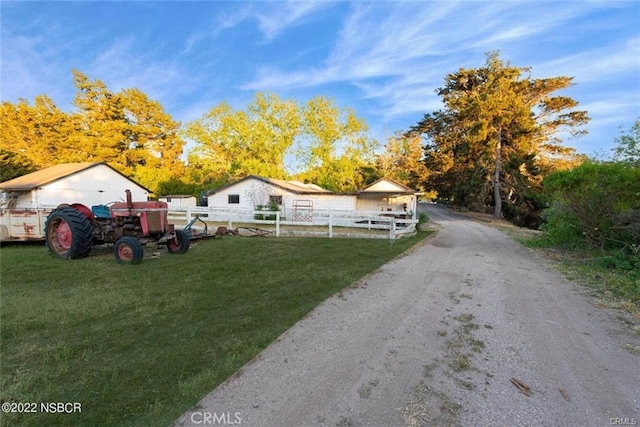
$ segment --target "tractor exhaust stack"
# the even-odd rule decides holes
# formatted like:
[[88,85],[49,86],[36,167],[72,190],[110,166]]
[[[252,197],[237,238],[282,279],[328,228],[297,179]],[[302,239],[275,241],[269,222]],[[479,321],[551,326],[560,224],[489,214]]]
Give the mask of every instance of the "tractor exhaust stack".
[[131,210],[133,209],[133,204],[131,191],[127,189],[126,191],[125,189],[126,196],[127,209]]

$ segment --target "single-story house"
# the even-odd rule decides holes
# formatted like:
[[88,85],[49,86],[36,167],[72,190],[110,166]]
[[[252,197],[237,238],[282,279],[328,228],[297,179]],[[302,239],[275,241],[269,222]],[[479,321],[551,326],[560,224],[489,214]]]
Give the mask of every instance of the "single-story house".
[[410,212],[416,212],[417,193],[408,187],[387,178],[383,178],[355,193],[335,193],[313,184],[261,177],[252,175],[211,191],[207,195],[208,207],[219,208],[255,209],[259,206],[277,205],[284,219],[300,220],[311,215],[314,210],[325,210],[355,212],[360,211],[376,211],[391,212],[405,215]]
[[65,203],[80,203],[89,207],[119,201],[124,201],[126,197],[125,190],[130,190],[134,201],[147,201],[150,190],[133,181],[104,162],[58,164],[42,170],[0,183],[0,240],[42,239],[44,235],[44,222],[49,212],[59,205]]
[[191,195],[167,195],[165,196],[161,196],[157,199],[160,201],[166,202],[170,208],[175,207],[197,207],[197,200],[195,196]]
[[296,220],[309,215],[314,210],[337,210],[354,211],[356,207],[356,196],[352,194],[337,194],[313,184],[303,183],[299,181],[289,181],[250,175],[235,182],[210,191],[207,197],[209,207],[217,207],[243,209],[257,209],[260,205],[264,207],[274,205],[278,206],[280,211],[284,218]]

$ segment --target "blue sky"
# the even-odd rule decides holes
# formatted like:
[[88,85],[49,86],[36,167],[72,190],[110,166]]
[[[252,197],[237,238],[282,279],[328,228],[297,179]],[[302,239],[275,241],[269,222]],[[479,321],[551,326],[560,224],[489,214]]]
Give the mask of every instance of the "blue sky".
[[74,92],[71,69],[77,69],[93,79],[101,79],[111,91],[135,87],[161,103],[174,118],[185,123],[198,117],[223,100],[242,110],[258,90],[303,102],[320,95],[333,98],[340,107],[349,107],[368,122],[371,136],[384,144],[386,137],[415,124],[423,115],[443,107],[434,91],[443,85],[444,76],[459,69],[483,66],[487,51],[500,50],[502,59],[517,67],[532,67],[532,77],[575,76],[575,85],[561,93],[578,101],[590,114],[589,135],[578,139],[565,139],[565,144],[587,154],[609,151],[622,130],[628,131],[640,113],[640,1],[575,1],[567,0],[560,2],[536,1],[371,1],[367,2],[321,1],[165,1],[1,2],[1,100],[14,102],[47,93],[62,110],[71,111]]

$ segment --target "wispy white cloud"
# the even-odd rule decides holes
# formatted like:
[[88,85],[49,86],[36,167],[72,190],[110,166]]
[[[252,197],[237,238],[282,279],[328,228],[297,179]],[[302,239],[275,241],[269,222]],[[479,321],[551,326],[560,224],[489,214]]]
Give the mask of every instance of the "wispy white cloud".
[[285,31],[290,28],[301,25],[319,11],[332,6],[332,2],[328,1],[290,1],[264,2],[250,3],[232,11],[228,11],[221,13],[218,17],[215,30],[217,35],[224,31],[233,28],[247,20],[256,20],[258,24],[258,28],[263,35],[266,42],[271,41]]
[[18,35],[3,31],[1,54],[2,70],[2,81],[0,88],[2,100],[16,101],[20,98],[30,100],[39,95],[45,94],[53,99],[60,98],[64,99],[65,103],[59,107],[66,110],[71,98],[65,95],[65,90],[60,83],[70,81],[70,70],[65,68],[57,59],[55,54],[48,46],[48,37],[44,35]]
[[403,115],[424,112],[426,107],[441,106],[433,91],[440,85],[443,77],[442,70],[443,66],[454,72],[456,68],[455,60],[446,58],[447,46],[456,41],[444,39],[451,36],[451,30],[444,36],[444,26],[450,25],[450,19],[459,12],[456,4],[447,2],[435,2],[427,8],[424,3],[405,3],[400,7],[390,9],[373,3],[356,3],[346,19],[331,53],[323,62],[306,69],[291,71],[269,67],[260,67],[253,80],[243,85],[243,89],[254,90],[289,90],[335,83],[348,83],[359,89],[361,99],[374,100],[377,107],[370,107],[373,113],[386,121]]
[[288,28],[303,24],[305,20],[318,11],[331,5],[331,2],[316,2],[294,1],[286,1],[288,2],[278,3],[277,9],[255,15],[258,20],[260,29],[265,36],[267,40],[272,40]]
[[640,104],[640,93],[637,92],[633,93],[615,91],[609,97],[602,99],[590,101],[580,105],[580,108],[587,110],[592,118],[592,126],[596,123],[602,126],[607,125],[620,125],[625,122],[632,121],[640,115],[640,111],[638,107]]
[[[589,126],[595,133],[627,123],[628,117],[637,113],[640,102],[640,36],[631,12],[639,13],[631,2],[552,2],[464,1],[431,1],[345,2],[339,1],[203,2],[197,7],[185,8],[173,2],[144,3],[102,2],[87,7],[85,3],[61,3],[45,14],[17,3],[3,4],[2,29],[2,99],[11,101],[47,92],[61,108],[70,107],[73,91],[70,69],[75,67],[93,79],[103,80],[112,91],[135,86],[159,101],[177,119],[188,122],[223,100],[240,109],[251,99],[253,91],[266,91],[296,98],[320,94],[339,99],[341,106],[354,108],[378,133],[409,127],[424,114],[442,107],[434,89],[443,85],[445,75],[461,68],[482,66],[487,51],[501,50],[503,59],[517,66],[532,67],[532,77],[575,76],[576,85],[566,90],[594,117]],[[96,5],[114,16],[131,13],[130,21],[111,26],[107,19],[94,21]],[[166,23],[184,23],[165,38],[156,20],[144,20],[153,13]],[[103,26],[91,26],[91,22],[102,22]]]
[[[345,20],[330,55],[324,60],[306,68],[292,70],[270,66],[259,67],[253,79],[241,87],[248,90],[291,90],[338,83],[349,83],[358,89],[360,100],[375,100],[372,114],[387,122],[403,116],[412,116],[441,108],[440,101],[433,91],[442,84],[445,73],[454,72],[460,67],[476,67],[482,64],[485,52],[497,49],[513,53],[521,60],[523,48],[529,55],[528,62],[536,57],[545,58],[545,51],[536,52],[536,43],[556,48],[562,34],[582,16],[602,6],[598,4],[588,5],[535,3],[524,9],[519,2],[502,2],[480,3],[431,2],[427,3],[355,3]],[[638,69],[639,43],[635,38],[622,46],[599,48],[558,58],[550,51],[543,63],[513,64],[519,66],[533,66],[535,74],[545,77],[562,75],[564,70],[580,73],[578,80],[601,79],[603,74],[622,73]]]
[[[577,53],[556,58],[537,64],[532,71],[537,75],[559,75],[574,76],[576,83],[581,84],[599,81],[611,76],[619,75],[640,70],[640,38],[631,38],[627,40],[617,40],[610,45],[593,49],[586,49]],[[633,81],[628,83],[633,86]],[[636,85],[640,82],[636,80]]]

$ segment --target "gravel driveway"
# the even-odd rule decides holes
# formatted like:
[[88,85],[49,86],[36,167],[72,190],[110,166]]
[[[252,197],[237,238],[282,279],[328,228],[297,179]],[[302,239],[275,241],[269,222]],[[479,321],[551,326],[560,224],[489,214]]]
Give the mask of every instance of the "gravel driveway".
[[632,330],[633,321],[619,311],[595,307],[577,285],[566,280],[527,250],[490,226],[455,215],[436,205],[422,205],[439,229],[437,234],[409,253],[390,262],[341,293],[328,299],[260,354],[176,421],[176,426],[230,425],[255,426],[400,426],[436,425],[491,426],[515,425],[575,426],[640,425],[640,355],[629,350],[640,345],[638,330]]

